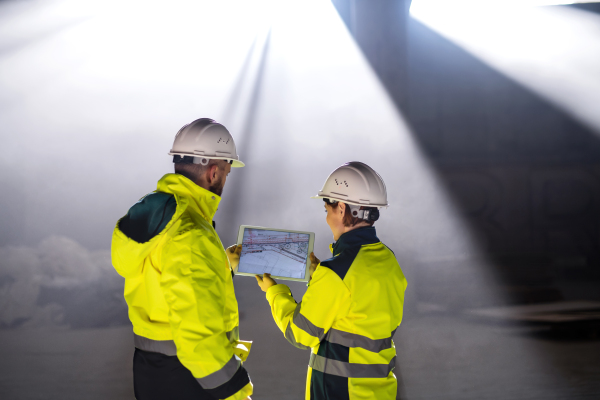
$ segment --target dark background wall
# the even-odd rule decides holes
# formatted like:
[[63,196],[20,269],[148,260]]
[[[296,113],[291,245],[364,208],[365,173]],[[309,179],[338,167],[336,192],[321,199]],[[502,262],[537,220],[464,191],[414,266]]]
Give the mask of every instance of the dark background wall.
[[[400,112],[406,117],[420,146],[458,209],[467,220],[479,244],[491,261],[510,302],[535,302],[565,298],[599,298],[598,284],[589,284],[600,279],[600,136],[548,102],[489,66],[410,16],[408,0],[333,0],[334,5]],[[420,260],[422,265],[456,264],[464,261]],[[463,280],[464,275],[451,273],[438,280],[440,285],[447,284],[449,279]],[[591,12],[598,12],[598,4],[575,5]],[[429,280],[434,279],[435,273],[427,275]],[[429,269],[422,267],[422,275]]]

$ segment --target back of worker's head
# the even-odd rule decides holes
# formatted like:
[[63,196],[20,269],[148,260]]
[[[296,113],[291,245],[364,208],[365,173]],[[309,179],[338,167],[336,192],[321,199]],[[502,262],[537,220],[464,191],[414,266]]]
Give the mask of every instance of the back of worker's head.
[[[353,227],[360,223],[366,223],[370,226],[373,226],[375,222],[379,219],[380,214],[377,208],[373,207],[367,207],[361,206],[357,211],[355,208],[354,213],[348,204],[342,202],[338,202],[326,201],[334,210],[338,209],[340,204],[344,204],[344,211],[343,222],[344,226],[349,227]],[[367,219],[358,217],[360,210],[364,210],[362,212],[363,217],[365,211],[368,211],[368,215]]]
[[190,163],[174,163],[174,169],[175,173],[182,175],[186,177],[194,182],[198,182],[201,177],[210,171],[213,166],[215,166],[221,170],[225,170],[226,166],[229,162],[222,160],[208,160],[208,162],[206,165]]
[[343,222],[345,226],[353,226],[361,222],[366,222],[371,225],[380,218],[379,208],[388,207],[386,186],[381,176],[365,163],[355,161],[346,163],[334,170],[327,178],[322,188],[314,198],[321,198],[334,209],[338,208],[340,203],[344,203],[344,217]]
[[210,185],[210,179],[216,175],[216,180],[228,174],[231,167],[243,167],[244,163],[239,160],[233,137],[223,125],[209,118],[202,118],[193,121],[180,129],[176,135],[172,148],[168,155],[173,155],[173,161],[175,165],[175,172],[184,176],[201,186],[205,186],[203,181],[208,180]]

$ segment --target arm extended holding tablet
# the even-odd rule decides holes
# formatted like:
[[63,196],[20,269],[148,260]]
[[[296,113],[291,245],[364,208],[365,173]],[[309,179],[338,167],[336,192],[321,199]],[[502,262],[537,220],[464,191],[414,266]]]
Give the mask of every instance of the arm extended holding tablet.
[[[278,283],[271,278],[270,274],[266,273],[262,277],[255,275],[258,284],[262,291],[265,292],[272,286],[276,285]],[[312,276],[320,262],[320,261],[314,254],[314,252],[311,252],[310,257],[311,264],[309,268],[310,276],[309,280],[312,279]],[[230,246],[233,247],[235,246]]]

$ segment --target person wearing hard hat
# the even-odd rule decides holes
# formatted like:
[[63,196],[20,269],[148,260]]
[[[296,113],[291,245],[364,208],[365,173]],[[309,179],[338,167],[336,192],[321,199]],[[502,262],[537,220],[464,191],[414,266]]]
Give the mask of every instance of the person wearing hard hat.
[[113,265],[119,274],[125,278],[125,296],[133,328],[135,349],[133,367],[135,397],[139,400],[170,399],[229,399],[234,400],[249,399],[253,389],[249,376],[242,364],[249,351],[250,342],[239,341],[239,316],[232,278],[232,269],[237,265],[241,248],[233,246],[225,250],[214,228],[213,218],[217,210],[227,177],[232,167],[244,167],[237,154],[233,138],[224,126],[207,117],[193,121],[179,130],[169,155],[173,156],[175,173],[167,174],[158,181],[157,189],[141,198],[117,223],[113,233],[111,251]]
[[301,302],[296,303],[288,287],[277,283],[267,274],[256,276],[259,285],[266,294],[275,322],[292,345],[302,349],[311,349],[306,387],[306,400],[339,399],[396,399],[397,381],[393,372],[396,362],[396,352],[392,337],[402,320],[404,297],[407,282],[393,252],[380,241],[373,226],[379,217],[379,209],[388,206],[385,184],[379,175],[365,163],[349,162],[334,170],[327,179],[322,189],[315,198],[322,198],[327,215],[326,220],[333,234],[334,243],[330,247],[333,257],[321,262],[311,253],[311,280]]

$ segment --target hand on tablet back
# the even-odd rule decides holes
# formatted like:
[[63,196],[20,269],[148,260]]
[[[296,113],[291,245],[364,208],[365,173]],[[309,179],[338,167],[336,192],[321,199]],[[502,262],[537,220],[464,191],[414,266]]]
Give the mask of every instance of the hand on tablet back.
[[273,280],[268,273],[264,273],[262,279],[259,275],[255,275],[258,284],[262,291],[267,292],[268,289],[272,286],[277,285],[276,281]]
[[320,263],[320,261],[314,254],[314,252],[311,252],[310,257],[311,264],[309,268],[310,277],[312,278],[312,276],[317,267]]
[[226,254],[228,258],[231,265],[232,269],[234,269],[238,266],[240,258],[241,251],[242,249],[242,245],[232,245],[226,249]]

